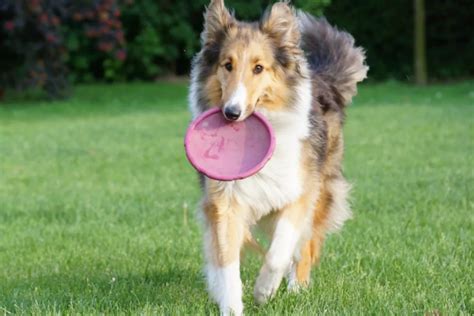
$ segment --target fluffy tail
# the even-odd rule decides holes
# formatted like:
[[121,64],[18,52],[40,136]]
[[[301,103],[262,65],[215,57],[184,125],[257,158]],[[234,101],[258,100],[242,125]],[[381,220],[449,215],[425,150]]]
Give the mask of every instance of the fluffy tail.
[[364,63],[365,59],[365,54],[363,48],[354,46],[354,38],[347,32],[340,31],[333,27],[323,18],[317,19],[305,12],[299,11],[298,15],[302,36],[302,47],[306,54],[309,64],[314,76],[318,76],[333,87],[339,94],[342,98],[343,105],[347,105],[357,93],[357,83],[366,78],[369,67]]

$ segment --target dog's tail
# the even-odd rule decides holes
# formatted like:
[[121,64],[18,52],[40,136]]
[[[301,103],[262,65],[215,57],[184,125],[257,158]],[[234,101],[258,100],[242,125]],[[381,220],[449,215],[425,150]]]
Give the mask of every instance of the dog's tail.
[[313,76],[317,76],[330,85],[333,90],[338,93],[344,106],[350,103],[352,99],[357,93],[357,83],[365,79],[369,68],[365,63],[365,51],[360,47],[355,47],[354,42],[354,38],[347,32],[340,31],[333,27],[323,18],[316,18],[304,12],[298,11],[298,18],[300,25],[302,37],[302,47],[305,52]]

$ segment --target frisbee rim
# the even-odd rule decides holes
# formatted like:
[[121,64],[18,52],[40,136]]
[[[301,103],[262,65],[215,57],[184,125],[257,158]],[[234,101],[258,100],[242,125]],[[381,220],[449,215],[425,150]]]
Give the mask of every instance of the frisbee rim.
[[253,112],[251,116],[255,116],[263,125],[270,135],[270,143],[263,159],[257,164],[245,172],[239,174],[234,176],[226,176],[217,174],[209,170],[205,170],[196,163],[196,159],[189,154],[189,147],[191,136],[197,125],[204,121],[209,117],[221,111],[219,107],[213,107],[199,115],[189,126],[187,129],[184,142],[186,157],[193,167],[200,173],[214,180],[221,181],[228,181],[241,180],[249,177],[257,173],[265,166],[272,156],[276,145],[274,130],[266,118],[261,114],[257,112]]

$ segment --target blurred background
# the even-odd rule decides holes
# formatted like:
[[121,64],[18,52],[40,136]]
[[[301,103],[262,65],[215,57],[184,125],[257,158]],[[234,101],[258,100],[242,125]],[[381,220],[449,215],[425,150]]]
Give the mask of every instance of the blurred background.
[[[80,83],[107,82],[149,81],[163,78],[168,79],[188,75],[190,68],[190,60],[199,48],[199,37],[203,22],[203,11],[208,0],[42,0],[0,0],[0,98],[9,87],[21,90],[32,88],[42,88],[52,98],[70,96],[72,85]],[[370,67],[369,80],[376,81],[391,79],[420,83],[459,80],[474,76],[474,38],[471,25],[474,17],[474,1],[468,0],[449,1],[445,0],[430,0],[425,4],[419,0],[380,1],[376,0],[353,1],[349,0],[295,0],[293,4],[316,15],[325,15],[331,23],[353,34],[358,44],[366,48]],[[265,0],[227,0],[227,6],[236,10],[238,18],[246,20],[257,19],[271,1]]]

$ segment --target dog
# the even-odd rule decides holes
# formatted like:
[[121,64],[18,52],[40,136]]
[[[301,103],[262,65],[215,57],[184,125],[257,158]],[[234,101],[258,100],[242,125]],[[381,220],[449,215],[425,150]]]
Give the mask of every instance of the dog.
[[254,288],[254,300],[261,305],[274,296],[282,281],[286,277],[288,289],[294,292],[309,285],[311,266],[319,261],[324,240],[328,233],[338,230],[351,215],[348,199],[350,186],[343,176],[341,165],[343,157],[343,126],[345,109],[357,92],[356,84],[366,78],[368,68],[365,63],[364,49],[355,46],[351,35],[331,27],[325,19],[318,19],[304,12],[295,10],[288,1],[278,2],[268,8],[260,20],[252,23],[238,21],[226,7],[223,0],[212,0],[206,10],[204,28],[201,37],[202,48],[193,59],[189,97],[190,110],[194,118],[209,108],[218,106],[228,121],[243,121],[255,111],[267,118],[275,131],[276,145],[273,156],[261,171],[243,180],[231,181],[217,181],[200,175],[203,196],[200,210],[204,224],[204,236],[205,272],[209,293],[218,305],[222,315],[243,314],[242,285],[240,277],[240,252],[245,243],[255,244],[252,234],[257,226],[269,235],[270,242]]

